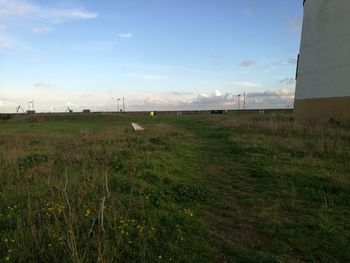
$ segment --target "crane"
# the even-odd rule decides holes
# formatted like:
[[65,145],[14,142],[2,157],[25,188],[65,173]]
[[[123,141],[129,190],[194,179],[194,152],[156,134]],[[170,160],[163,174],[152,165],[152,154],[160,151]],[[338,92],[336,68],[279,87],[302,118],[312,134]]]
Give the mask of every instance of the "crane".
[[20,111],[23,113],[24,113],[24,109],[20,106],[22,105],[18,105],[18,107],[16,107],[16,111],[17,115]]

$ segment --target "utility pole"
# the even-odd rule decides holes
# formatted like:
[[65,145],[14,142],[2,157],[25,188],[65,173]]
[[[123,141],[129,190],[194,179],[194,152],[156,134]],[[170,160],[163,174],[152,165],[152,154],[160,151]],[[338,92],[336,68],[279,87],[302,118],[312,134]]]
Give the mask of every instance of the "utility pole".
[[125,98],[123,96],[123,112],[125,112]]
[[246,92],[244,92],[244,112],[246,109]]
[[239,93],[238,95],[238,110],[240,110],[240,99],[241,95]]
[[34,101],[30,101],[29,103],[28,101],[28,105],[29,111],[34,111],[35,110],[34,105]]
[[118,98],[117,101],[117,110],[119,113],[120,109],[119,105],[120,99],[121,98]]

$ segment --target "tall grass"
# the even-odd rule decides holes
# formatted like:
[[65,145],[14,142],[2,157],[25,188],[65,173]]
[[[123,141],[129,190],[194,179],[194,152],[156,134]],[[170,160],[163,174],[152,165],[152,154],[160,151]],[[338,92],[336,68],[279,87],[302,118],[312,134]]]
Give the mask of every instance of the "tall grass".
[[[288,116],[256,115],[194,116],[160,116],[151,122],[147,117],[107,116],[42,116],[34,118],[1,121],[0,127],[0,262],[295,262],[348,262],[350,257],[347,247],[350,234],[349,206],[350,202],[350,168],[348,161],[350,154],[350,133],[347,127],[331,124],[327,126],[307,125],[295,122]],[[139,122],[147,129],[141,133],[133,132],[129,121]]]
[[[172,203],[179,193],[169,191],[167,200],[155,200],[162,194],[159,189],[163,185],[172,190],[187,178],[181,178],[182,168],[178,168],[179,176],[172,176],[169,170],[174,168],[171,160],[175,157],[179,160],[177,143],[188,138],[188,134],[164,125],[158,126],[142,134],[132,133],[128,126],[118,127],[109,126],[93,133],[84,131],[74,134],[63,136],[53,133],[35,135],[21,133],[17,135],[1,131],[0,180],[1,184],[0,191],[1,198],[0,211],[0,255],[1,261],[22,262],[142,262],[175,261],[180,260],[183,254],[181,247],[186,235],[189,235],[193,218],[186,213],[190,207],[191,200]],[[164,169],[162,175],[160,170],[151,168],[160,166]]]

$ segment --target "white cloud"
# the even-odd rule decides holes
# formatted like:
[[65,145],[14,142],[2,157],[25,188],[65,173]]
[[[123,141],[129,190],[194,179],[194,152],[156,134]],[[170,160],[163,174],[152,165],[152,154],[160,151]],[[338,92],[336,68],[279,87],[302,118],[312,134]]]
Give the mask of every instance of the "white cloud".
[[233,82],[232,85],[236,87],[243,88],[254,88],[261,87],[261,84],[257,83],[255,83],[247,81],[242,81],[240,82]]
[[295,57],[290,57],[288,58],[276,60],[272,60],[266,61],[259,63],[258,67],[261,71],[263,73],[269,73],[272,71],[278,70],[279,68],[286,67],[293,67],[295,68],[297,62],[297,58]]
[[[236,94],[228,93],[223,93],[219,91],[215,91],[211,94],[202,94],[189,98],[179,98],[181,99],[165,97],[151,97],[134,103],[133,105],[129,106],[129,109],[138,110],[199,110],[222,109],[238,109],[238,98]],[[248,109],[273,108],[289,108],[293,105],[294,97],[294,89],[282,88],[275,90],[269,90],[261,92],[255,92],[247,93],[246,98],[246,104]],[[241,95],[241,107],[243,102],[243,98]]]
[[16,50],[20,50],[19,49],[27,51],[34,51],[35,49],[24,42],[19,38],[15,36],[11,35],[6,32],[1,32],[0,30],[0,52],[4,52]]
[[180,66],[175,68],[179,69],[178,70],[190,73],[200,74],[204,73],[201,70],[190,67],[184,66]]
[[285,88],[280,88],[282,89],[274,90],[268,90],[261,92],[255,92],[249,93],[250,98],[251,97],[258,98],[277,97],[291,98],[294,97],[294,91],[293,89]]
[[65,90],[58,87],[52,88],[54,86],[40,82],[39,82],[31,87],[19,87],[13,88],[9,87],[3,90],[2,89],[0,100],[1,101],[0,113],[7,112],[15,112],[16,106],[21,105],[26,109],[29,101],[34,100],[35,106],[35,110],[38,112],[44,112],[53,111],[54,107],[56,112],[64,112],[69,105],[74,111],[80,111],[86,107],[95,111],[102,110],[106,111],[116,109],[116,103],[109,93],[99,91],[91,92],[92,97],[81,97],[86,93],[67,89]]
[[60,10],[54,9],[52,13],[53,13],[54,16],[55,14],[64,18],[81,19],[94,19],[98,17],[98,14],[93,12],[89,12],[84,10],[78,10],[80,9],[72,10],[68,9],[64,10]]
[[13,102],[0,99],[0,109],[3,108],[14,107],[17,105]]
[[35,27],[30,30],[34,33],[40,34],[41,33],[48,33],[54,30],[54,27],[50,26],[38,26],[40,27]]
[[289,30],[293,33],[300,33],[302,28],[302,16],[293,15],[289,17],[288,22]]
[[42,83],[41,82],[34,84],[35,89],[36,88],[45,89],[49,89],[54,88],[54,86],[50,84],[46,83]]
[[244,60],[246,61],[242,61],[240,64],[241,67],[250,67],[255,65],[256,63],[256,61],[250,60]]
[[175,91],[168,94],[171,94],[169,95],[180,96],[187,96],[194,95],[194,93],[190,92],[179,92]]
[[140,74],[128,74],[129,77],[134,78],[146,80],[159,80],[164,79],[163,77],[156,75]]
[[[0,0],[0,49],[7,49],[15,47],[23,47],[27,46],[26,44],[21,42],[20,38],[10,34],[13,26],[17,29],[24,29],[34,33],[47,33],[54,30],[54,27],[58,24],[78,20],[84,20],[98,18],[98,13],[88,11],[80,7],[65,8],[59,7],[50,7],[44,6],[29,0]],[[13,40],[17,38],[17,41]]]
[[287,60],[287,64],[294,65],[298,64],[297,63],[297,58],[290,58],[288,59]]
[[249,17],[253,16],[254,13],[252,8],[249,6],[247,6],[243,11],[243,15],[247,17]]
[[73,20],[83,20],[94,19],[98,17],[98,14],[93,12],[86,11],[82,9],[60,9],[55,8],[51,9],[43,9],[38,12],[37,15],[51,23],[56,24],[66,22]]
[[181,104],[181,100],[168,97],[157,96],[155,97],[151,97],[144,100],[143,99],[143,104],[147,105],[151,107],[162,107],[165,105],[167,105],[169,107],[176,107],[180,102]]
[[38,12],[40,9],[38,6],[31,4],[26,1],[14,0],[0,0],[0,16],[1,18],[8,17],[14,18],[18,17],[22,17],[34,12]]
[[[26,108],[28,101],[34,100],[37,112],[45,112],[52,111],[61,112],[66,110],[68,105],[73,111],[81,111],[86,108],[96,111],[115,111],[117,107],[116,97],[112,95],[109,91],[89,91],[89,93],[83,91],[65,90],[64,92],[59,88],[44,88],[48,85],[38,82],[36,86],[40,87],[5,89],[0,100],[0,112],[15,112],[16,106],[19,104]],[[221,109],[238,109],[238,99],[237,94],[216,90],[211,94],[189,94],[185,92],[184,96],[180,96],[182,92],[174,92],[162,95],[157,95],[144,98],[142,94],[125,94],[127,109],[130,110],[198,110]],[[282,88],[278,89],[259,92],[247,92],[246,103],[248,109],[265,108],[286,108],[292,106],[294,99],[294,90],[290,88]],[[243,97],[241,97],[241,107],[243,102]]]
[[49,22],[55,22],[53,23],[64,22],[65,20],[82,19],[93,19],[98,17],[98,13],[87,11],[81,8],[57,8],[53,7],[51,8],[42,6],[38,4],[25,0],[0,0],[0,15],[1,19],[13,19],[28,18],[33,17],[46,19],[48,23]]
[[218,97],[222,96],[223,95],[219,90],[215,90],[213,94],[213,96]]
[[29,59],[24,62],[31,65],[35,65],[40,64],[40,61],[35,59]]
[[254,15],[254,8],[250,0],[246,0],[242,1],[243,3],[243,8],[242,12],[243,16],[250,17]]
[[247,103],[248,107],[253,108],[288,108],[292,107],[294,100],[294,93],[295,93],[294,89],[286,88],[280,88],[282,89],[274,90],[269,90],[262,92],[248,93],[247,98]]
[[130,33],[120,33],[115,35],[121,38],[127,38],[125,39],[130,38],[134,37],[133,36],[133,34],[129,32]]
[[274,67],[275,66],[292,65],[296,65],[297,61],[297,58],[291,57],[290,58],[279,60],[271,61],[270,66]]
[[211,81],[207,80],[204,80],[200,81],[201,86],[202,85],[205,85],[209,83]]
[[6,26],[2,24],[0,24],[0,49],[4,49],[11,48],[13,45],[14,47],[14,41],[7,35],[5,29],[6,31]]
[[90,41],[86,41],[75,43],[71,45],[68,46],[68,48],[75,51],[76,52],[100,52],[107,51],[112,49],[117,45],[117,41],[103,40],[94,40]]
[[0,31],[0,49],[7,49],[12,47],[15,46],[15,41],[4,34],[3,35]]
[[295,85],[296,82],[294,78],[284,77],[286,78],[281,79],[279,82],[279,83],[289,85]]

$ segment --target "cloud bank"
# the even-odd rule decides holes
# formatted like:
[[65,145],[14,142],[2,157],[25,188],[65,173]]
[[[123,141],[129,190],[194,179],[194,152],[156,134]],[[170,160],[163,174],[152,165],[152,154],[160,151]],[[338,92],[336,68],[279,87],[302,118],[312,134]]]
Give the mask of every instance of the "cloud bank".
[[[132,106],[136,110],[195,110],[225,109],[238,109],[238,95],[231,93],[223,93],[217,90],[211,94],[200,94],[193,98],[180,99],[165,97],[151,97]],[[276,108],[288,108],[292,107],[294,100],[294,90],[290,88],[282,88],[277,90],[269,90],[261,92],[251,92],[246,94],[246,103],[247,109]],[[241,108],[243,104],[243,94],[240,94]]]
[[64,23],[80,20],[94,19],[98,17],[98,13],[89,11],[81,7],[51,7],[40,5],[34,1],[22,0],[0,0],[0,50],[10,49],[11,48],[25,46],[25,44],[20,41],[20,36],[13,35],[11,31],[14,27],[16,30],[21,29],[36,34],[48,33],[54,30],[57,25]]
[[115,35],[121,38],[125,38],[126,39],[134,37],[133,36],[133,34],[131,33],[120,33]]
[[98,17],[97,13],[87,11],[82,8],[66,8],[52,7],[52,8],[41,6],[41,5],[24,0],[0,0],[0,14],[1,20],[9,20],[29,18],[40,18],[48,22],[53,23],[57,23],[64,22],[68,20],[85,19],[93,19]]
[[[65,98],[59,91],[50,88],[50,84],[36,83],[32,89],[23,91],[9,90],[5,96],[0,97],[0,113],[4,113],[15,112],[15,107],[21,105],[25,108],[28,101],[34,100],[38,112],[46,112],[54,110],[58,112],[66,111],[67,105],[75,111],[80,111],[86,107],[94,111],[117,111],[117,97],[113,91],[107,92],[92,92],[88,93],[69,92],[65,92]],[[167,110],[199,110],[222,109],[238,109],[238,94],[228,93],[217,90],[210,94],[203,93],[195,95],[189,92],[172,92],[159,96],[153,96],[145,98],[130,97],[126,96],[127,110],[132,111]],[[268,90],[260,92],[250,92],[246,93],[246,103],[247,109],[274,108],[288,108],[292,107],[294,99],[294,89],[290,88],[281,88],[274,90]],[[243,94],[241,94],[241,108],[243,104]],[[26,100],[22,99],[26,96]]]

